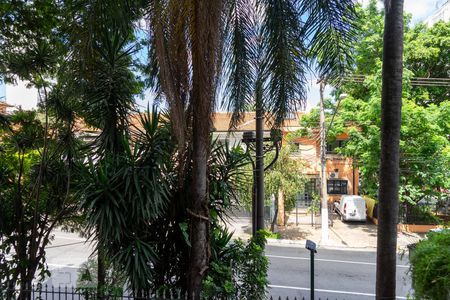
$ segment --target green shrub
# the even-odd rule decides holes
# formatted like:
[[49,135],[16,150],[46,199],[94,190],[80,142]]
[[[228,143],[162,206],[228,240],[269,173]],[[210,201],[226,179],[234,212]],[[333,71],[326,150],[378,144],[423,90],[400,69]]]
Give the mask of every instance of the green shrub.
[[[86,300],[93,299],[97,299],[97,291],[98,279],[97,281],[98,267],[97,260],[93,258],[89,258],[86,262],[83,263],[78,271],[78,277],[76,286],[77,292],[83,295]],[[126,283],[126,277],[112,266],[107,263],[108,266],[106,271],[105,286],[101,287],[101,292],[105,295],[105,299],[109,299],[109,297],[120,297],[124,291],[124,287]]]
[[281,239],[281,234],[278,232],[265,231],[266,237],[266,238],[275,239]]
[[207,275],[203,281],[203,287],[202,296],[206,298],[213,297],[217,299],[264,299],[268,283],[267,277],[268,265],[268,259],[265,257],[264,252],[266,241],[266,231],[258,232],[257,236],[245,242],[240,239],[231,242],[231,234],[227,233],[225,229],[218,230],[213,234],[212,249],[212,261]]
[[441,220],[431,211],[430,207],[426,206],[418,205],[414,205],[411,209],[410,213],[408,214],[407,219],[408,223],[415,224],[430,224],[434,225],[442,223],[441,222]]
[[428,239],[419,242],[411,254],[410,261],[411,265],[412,283],[415,293],[414,292],[415,299],[450,300],[450,230],[447,229],[441,232],[428,233]]

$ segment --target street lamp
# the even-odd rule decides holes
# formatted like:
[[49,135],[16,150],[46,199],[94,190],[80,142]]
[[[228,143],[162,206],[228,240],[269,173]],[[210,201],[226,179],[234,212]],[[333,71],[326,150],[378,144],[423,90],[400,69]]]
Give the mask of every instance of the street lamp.
[[[263,179],[264,171],[272,167],[278,158],[281,145],[282,137],[281,129],[272,129],[270,133],[270,137],[264,137],[262,141],[263,145],[263,158],[265,154],[275,149],[275,157],[270,163],[261,170],[257,168],[256,160],[258,160],[257,156],[255,160],[250,156],[252,165],[253,175],[252,200],[252,233],[254,237],[258,230],[264,229],[264,184],[263,180],[257,180],[258,177]],[[244,131],[242,141],[246,146],[246,154],[250,151],[256,152],[258,141],[255,131]]]
[[309,250],[310,252],[310,296],[311,294],[310,299],[313,300],[314,300],[314,254],[317,253],[316,245],[313,241],[309,240],[307,240],[306,243],[305,248]]

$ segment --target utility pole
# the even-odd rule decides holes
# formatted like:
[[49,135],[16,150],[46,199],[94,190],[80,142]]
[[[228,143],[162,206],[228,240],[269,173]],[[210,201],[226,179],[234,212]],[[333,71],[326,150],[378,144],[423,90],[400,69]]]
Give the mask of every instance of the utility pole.
[[327,244],[329,235],[328,222],[328,213],[327,188],[326,165],[326,129],[325,122],[324,101],[323,97],[325,85],[323,78],[320,82],[320,154],[321,176],[322,205],[321,212],[321,236],[322,244]]
[[257,84],[257,89],[256,93],[261,93],[256,96],[256,139],[255,143],[256,151],[256,166],[255,170],[256,192],[256,231],[263,230],[264,228],[264,136],[263,138],[264,130],[264,113],[262,99],[262,85],[260,81]]

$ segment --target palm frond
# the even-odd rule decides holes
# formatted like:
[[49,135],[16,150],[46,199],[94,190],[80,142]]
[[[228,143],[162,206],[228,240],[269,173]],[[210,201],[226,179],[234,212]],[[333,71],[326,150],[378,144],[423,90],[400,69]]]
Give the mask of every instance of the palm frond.
[[224,144],[215,139],[212,145],[212,150],[209,162],[210,167],[209,176],[210,204],[211,209],[217,212],[217,216],[223,220],[228,214],[234,206],[238,204],[239,199],[238,195],[239,189],[248,183],[245,179],[250,175],[246,173],[246,167],[250,162],[249,158],[239,145],[230,146],[226,140]]
[[226,81],[225,88],[225,97],[222,106],[228,111],[233,112],[230,124],[230,127],[235,127],[243,118],[243,114],[246,112],[253,101],[252,95],[255,78],[255,73],[252,64],[253,49],[256,45],[254,27],[254,18],[256,17],[253,4],[251,0],[234,0],[229,2],[227,7],[228,13],[227,17],[228,21],[226,30],[227,34],[225,38],[224,49],[224,70],[226,73],[224,77]]
[[153,86],[157,88],[157,92],[169,103],[169,111],[172,121],[172,130],[180,146],[184,145],[186,138],[186,111],[190,101],[190,92],[192,76],[190,47],[187,35],[188,25],[189,1],[160,1],[152,1],[147,8],[149,21],[152,26],[152,31],[150,37],[150,64],[149,69],[151,77],[150,81]]
[[332,80],[336,80],[347,71],[352,62],[350,50],[356,38],[356,26],[357,14],[355,8],[355,1],[351,0],[344,0],[340,1],[334,0],[302,0],[300,3],[300,14],[306,17],[305,23],[303,24],[302,33],[305,37],[308,44],[309,56],[317,61],[318,74],[320,78]]
[[305,75],[307,67],[306,52],[303,46],[303,39],[300,33],[301,26],[300,19],[295,2],[290,0],[264,0],[263,3],[265,10],[263,25],[263,36],[265,40],[264,59],[263,64],[264,78],[268,79],[267,87],[265,79],[262,80],[265,87],[265,109],[273,118],[275,126],[279,126],[282,122],[289,112],[295,111],[305,104],[306,96],[305,85],[306,87],[306,79]]
[[131,141],[125,140],[122,146],[124,150],[116,155],[106,155],[97,162],[92,161],[85,167],[80,184],[82,188],[81,198],[82,208],[87,213],[87,230],[99,241],[100,245],[107,245],[106,252],[116,266],[126,274],[134,290],[147,288],[154,270],[152,266],[156,263],[157,256],[153,244],[147,243],[155,222],[159,222],[166,216],[168,206],[172,196],[173,181],[171,177],[173,164],[172,159],[175,147],[170,134],[170,129],[160,122],[160,118],[156,109],[140,114],[140,125],[135,126],[135,133]]

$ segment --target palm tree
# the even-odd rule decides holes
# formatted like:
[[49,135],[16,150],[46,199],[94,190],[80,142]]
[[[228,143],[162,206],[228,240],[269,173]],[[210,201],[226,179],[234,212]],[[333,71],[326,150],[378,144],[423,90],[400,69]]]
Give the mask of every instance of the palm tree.
[[347,53],[353,39],[355,14],[352,1],[274,1],[270,0],[260,1],[241,0],[230,3],[230,22],[225,51],[225,69],[230,71],[227,77],[225,107],[233,113],[231,127],[235,126],[241,119],[246,110],[252,107],[256,109],[256,203],[256,231],[264,228],[263,212],[264,206],[264,169],[262,133],[265,115],[272,119],[274,128],[280,126],[287,114],[304,105],[306,100],[306,74],[309,62],[315,59],[320,78],[336,79],[346,71],[348,65],[351,61]]
[[185,166],[192,158],[192,189],[189,196],[188,212],[190,220],[190,248],[186,285],[190,297],[199,298],[202,285],[202,280],[208,268],[210,256],[209,244],[210,234],[209,198],[207,176],[208,161],[210,153],[211,135],[211,117],[215,101],[217,76],[220,64],[222,13],[223,0],[197,1],[153,1],[149,8],[149,18],[152,28],[152,40],[155,68],[155,74],[169,106],[174,135],[178,142],[180,160],[179,179],[185,178]]
[[[258,114],[258,128],[262,129],[264,114],[274,116],[274,126],[279,126],[288,113],[296,109],[305,99],[305,76],[310,56],[316,59],[320,76],[335,77],[344,70],[349,61],[346,51],[352,38],[353,22],[355,15],[352,0],[337,1],[251,0],[178,1],[172,0],[164,1],[151,1],[148,10],[148,16],[151,32],[151,65],[149,70],[153,85],[162,98],[167,101],[173,127],[173,133],[178,143],[180,160],[179,169],[180,178],[184,177],[191,158],[193,180],[192,191],[189,197],[190,234],[191,249],[187,283],[189,294],[199,295],[203,276],[208,269],[209,253],[209,221],[207,180],[206,176],[211,135],[211,119],[216,102],[220,82],[225,85],[226,100],[222,104],[234,113],[231,126],[237,124],[248,107],[256,107]],[[262,155],[259,155],[258,166],[263,164]],[[260,129],[257,137],[262,138]],[[264,180],[261,173],[258,180]]]
[[381,133],[381,152],[379,182],[379,217],[377,247],[376,299],[395,299],[396,289],[396,255],[397,233],[399,174],[399,146],[401,119],[402,93],[403,15],[403,0],[390,0],[385,2],[385,21],[384,36],[382,82]]

